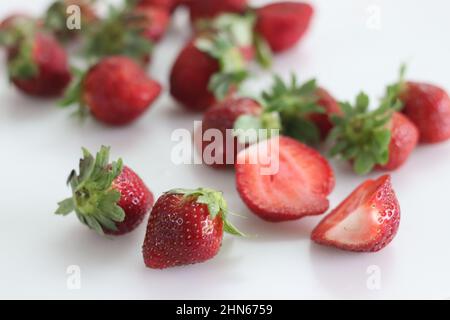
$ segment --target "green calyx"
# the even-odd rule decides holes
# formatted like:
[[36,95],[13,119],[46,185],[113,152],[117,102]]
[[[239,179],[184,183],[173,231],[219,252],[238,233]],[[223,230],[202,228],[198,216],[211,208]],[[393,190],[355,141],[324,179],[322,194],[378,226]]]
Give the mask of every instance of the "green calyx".
[[335,125],[329,136],[329,138],[333,145],[330,151],[330,156],[338,156],[342,158],[353,162],[354,171],[358,174],[363,175],[371,172],[376,165],[384,165],[388,163],[389,159],[389,146],[391,139],[391,131],[389,126],[393,113],[397,111],[401,108],[401,103],[397,98],[384,99],[379,107],[371,112],[369,109],[369,97],[363,92],[358,95],[354,106],[346,102],[340,104],[344,114],[343,116],[332,115],[332,120]]
[[313,79],[299,85],[296,77],[293,73],[290,83],[284,82],[279,76],[275,76],[273,85],[270,91],[267,91],[262,94],[262,99],[265,106],[265,113],[270,113],[277,112],[280,116],[282,133],[307,144],[314,145],[320,143],[320,129],[308,118],[311,114],[324,113],[325,109],[318,104],[317,87],[316,80]]
[[73,196],[58,203],[58,208],[55,213],[64,216],[74,211],[81,222],[103,236],[104,230],[117,231],[116,222],[122,222],[125,218],[125,213],[122,208],[118,205],[121,195],[119,191],[115,190],[112,186],[114,181],[121,173],[123,169],[123,163],[121,159],[116,162],[109,163],[109,156],[110,148],[103,145],[95,158],[83,147],[83,158],[80,160],[78,176],[75,170],[72,171],[67,182],[71,185]]
[[247,79],[248,75],[246,68],[247,62],[241,50],[243,48],[250,48],[256,45],[258,61],[264,66],[270,66],[271,59],[270,52],[267,45],[265,46],[263,40],[254,36],[253,29],[255,23],[255,19],[254,15],[223,14],[211,21],[203,21],[199,23],[199,27],[203,32],[204,36],[199,37],[196,42],[196,47],[200,50],[208,54],[219,61],[219,71],[211,77],[209,85],[209,90],[214,93],[218,100],[223,100],[227,95],[233,86],[239,87],[242,82]]
[[63,97],[59,102],[58,105],[63,108],[68,107],[75,104],[79,106],[73,114],[83,120],[87,117],[89,113],[89,109],[86,105],[83,98],[83,85],[85,77],[87,73],[80,70],[76,68],[72,68],[72,73],[73,77],[71,83],[66,90]]
[[117,55],[125,55],[134,59],[141,64],[145,57],[151,54],[153,47],[152,42],[143,35],[143,30],[142,26],[146,18],[130,10],[121,10],[110,6],[109,16],[105,19],[90,28],[87,37],[88,40],[85,47],[84,52],[86,56],[95,60],[106,56]]
[[226,202],[223,196],[222,192],[207,188],[200,188],[196,189],[174,189],[169,191],[168,193],[173,194],[179,194],[183,195],[185,199],[195,198],[196,203],[205,204],[207,207],[210,215],[213,220],[219,215],[223,221],[223,225],[224,231],[230,234],[238,236],[246,236],[241,232],[228,220],[228,216],[230,213]]
[[17,18],[11,26],[0,32],[0,44],[12,49],[14,53],[13,58],[8,61],[8,72],[10,79],[29,79],[34,77],[38,74],[39,70],[38,66],[34,60],[33,56],[33,52],[35,40],[35,21],[27,18]]
[[282,127],[281,121],[279,113],[275,112],[269,112],[259,115],[261,116],[246,115],[242,115],[238,117],[234,124],[233,133],[237,138],[239,143],[243,145],[248,144],[253,144],[259,141],[265,140],[270,138],[279,134]]

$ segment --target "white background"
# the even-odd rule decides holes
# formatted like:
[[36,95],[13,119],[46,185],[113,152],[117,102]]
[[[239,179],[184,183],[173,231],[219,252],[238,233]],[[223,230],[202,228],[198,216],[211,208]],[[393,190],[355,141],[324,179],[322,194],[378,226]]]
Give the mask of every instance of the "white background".
[[[136,298],[141,299],[256,298],[429,298],[450,299],[450,212],[448,205],[450,182],[450,143],[420,147],[405,166],[393,174],[393,183],[402,207],[402,220],[398,236],[390,246],[377,254],[354,254],[321,247],[310,243],[309,234],[320,218],[308,218],[295,222],[272,224],[261,221],[248,211],[235,192],[233,171],[216,171],[203,166],[175,166],[170,159],[172,131],[177,128],[191,128],[200,115],[185,113],[165,93],[154,107],[134,125],[123,128],[105,127],[89,119],[83,126],[70,116],[71,110],[58,110],[54,101],[29,99],[8,85],[3,62],[1,67],[0,98],[0,298]],[[449,66],[450,44],[448,40],[450,2],[440,0],[425,1],[399,0],[350,0],[328,1],[313,1],[317,11],[311,31],[300,46],[276,58],[273,70],[285,76],[293,69],[303,81],[313,76],[340,99],[352,99],[363,88],[375,99],[381,95],[386,84],[394,80],[401,61],[409,64],[409,78],[432,81],[450,90]],[[144,222],[134,233],[120,238],[101,238],[78,223],[75,216],[64,218],[53,215],[57,202],[71,194],[64,182],[70,170],[77,165],[81,145],[95,151],[101,144],[112,145],[114,158],[122,156],[127,164],[138,172],[157,197],[170,188],[206,186],[223,190],[232,210],[249,217],[233,220],[243,231],[256,236],[249,239],[235,239],[226,235],[219,256],[206,263],[160,271],[144,268],[141,247],[146,227]],[[175,56],[189,35],[184,14],[180,11],[168,37],[157,48],[149,73],[167,87],[168,72]],[[334,163],[338,184],[330,199],[333,208],[364,179],[352,174],[346,165]],[[50,1],[0,1],[0,17],[18,10],[38,14]],[[66,270],[71,264],[81,267],[81,290],[68,290]],[[367,268],[373,265],[378,266],[381,273],[381,290],[367,289]],[[250,89],[257,90],[270,84],[270,74],[257,71],[257,79],[252,79]],[[372,29],[369,8],[374,5],[381,10],[381,29]]]

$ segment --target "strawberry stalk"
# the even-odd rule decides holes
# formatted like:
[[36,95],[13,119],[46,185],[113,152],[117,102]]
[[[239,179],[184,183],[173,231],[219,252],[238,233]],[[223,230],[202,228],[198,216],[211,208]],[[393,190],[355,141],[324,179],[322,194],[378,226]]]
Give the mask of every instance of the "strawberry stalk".
[[392,96],[388,99],[384,99],[379,107],[372,111],[368,110],[370,101],[368,96],[363,92],[358,95],[354,106],[347,102],[341,103],[341,107],[344,113],[344,116],[333,115],[332,120],[335,125],[334,129],[330,132],[329,139],[332,143],[332,147],[330,151],[330,156],[334,157],[338,156],[352,162],[354,171],[358,174],[363,175],[371,172],[376,165],[386,165],[389,160],[389,147],[392,135],[389,126],[393,113],[399,110],[402,105],[400,101]]
[[223,196],[222,192],[207,188],[200,188],[196,189],[175,189],[168,191],[168,193],[175,194],[179,194],[183,195],[184,199],[189,200],[195,198],[197,203],[206,205],[208,209],[210,217],[214,220],[219,215],[222,221],[223,221],[224,231],[230,234],[238,236],[245,236],[242,232],[237,229],[228,219],[228,215],[230,214],[226,201]]
[[81,222],[103,236],[105,229],[113,231],[117,231],[116,222],[122,222],[125,218],[125,211],[117,204],[121,196],[120,192],[116,190],[112,187],[114,181],[121,173],[123,169],[123,163],[121,159],[116,162],[109,163],[109,156],[110,148],[103,145],[95,158],[87,150],[83,148],[83,157],[80,161],[78,175],[74,169],[70,175],[67,182],[72,187],[72,197],[66,199],[58,203],[58,208],[55,213],[59,215],[65,216],[74,211]]

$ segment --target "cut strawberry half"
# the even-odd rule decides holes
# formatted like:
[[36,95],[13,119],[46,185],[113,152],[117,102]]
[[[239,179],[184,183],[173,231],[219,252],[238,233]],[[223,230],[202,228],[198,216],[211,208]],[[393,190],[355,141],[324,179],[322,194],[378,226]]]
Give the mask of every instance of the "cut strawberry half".
[[329,208],[329,202],[327,197],[333,189],[335,181],[333,171],[326,159],[316,151],[293,139],[282,136],[277,136],[253,145],[242,151],[237,155],[236,169],[237,189],[241,197],[251,211],[263,219],[274,222],[299,219],[305,216],[322,214]]
[[400,221],[400,206],[391,185],[391,179],[389,175],[385,175],[376,180],[368,180],[361,185],[343,202],[334,210],[320,222],[313,232],[311,237],[313,241],[320,244],[339,248],[344,250],[364,252],[375,252],[381,250],[391,242],[395,236],[398,230]]

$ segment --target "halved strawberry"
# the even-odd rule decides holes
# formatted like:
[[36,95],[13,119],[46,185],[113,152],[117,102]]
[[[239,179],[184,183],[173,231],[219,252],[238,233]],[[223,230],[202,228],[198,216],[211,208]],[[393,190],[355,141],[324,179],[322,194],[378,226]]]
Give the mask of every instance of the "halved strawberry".
[[389,175],[385,175],[376,180],[368,180],[358,187],[351,195],[326,217],[319,224],[313,231],[311,236],[312,240],[319,244],[336,247],[344,250],[366,252],[373,252],[381,250],[391,242],[397,233],[400,221],[400,206],[391,185],[391,180]]
[[236,166],[236,177],[237,189],[241,197],[251,211],[265,220],[275,222],[298,219],[310,215],[318,215],[324,213],[329,206],[328,196],[334,188],[334,173],[327,160],[316,151],[293,139],[282,136],[277,136],[253,145],[242,151],[238,154]]

